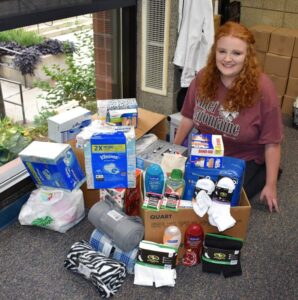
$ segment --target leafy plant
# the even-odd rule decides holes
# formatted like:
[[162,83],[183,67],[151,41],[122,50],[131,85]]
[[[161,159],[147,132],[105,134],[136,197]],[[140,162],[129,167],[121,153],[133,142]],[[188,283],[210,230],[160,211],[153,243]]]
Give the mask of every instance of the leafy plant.
[[39,98],[45,99],[48,103],[50,107],[56,107],[66,103],[72,100],[77,100],[80,106],[87,107],[85,106],[92,107],[94,113],[97,107],[93,105],[95,98],[96,100],[94,52],[93,39],[93,34],[89,31],[84,31],[75,34],[78,40],[75,53],[68,53],[65,60],[67,68],[66,69],[62,68],[58,65],[54,65],[51,67],[44,66],[43,68],[46,75],[50,77],[54,83],[52,86],[49,82],[41,81],[37,82],[37,86],[48,93],[44,95],[40,95]]
[[18,28],[20,29],[14,29],[1,32],[0,33],[0,42],[14,42],[22,46],[26,47],[39,44],[43,42],[45,38],[35,32],[33,32],[27,31],[22,28]]
[[47,120],[48,118],[57,114],[57,112],[52,110],[44,110],[43,112],[39,113],[39,115],[34,117],[33,125],[34,126],[29,129],[30,135],[31,138],[35,140],[36,139],[41,140],[39,139],[44,139],[47,137],[48,133],[48,122]]
[[[21,71],[22,75],[31,74],[29,75],[34,75],[34,71],[36,66],[40,60],[41,55],[51,54],[56,55],[64,53],[72,53],[76,50],[72,42],[62,42],[58,40],[53,39],[49,39],[41,42],[40,44],[33,45],[28,47],[24,47],[24,46],[13,41],[11,42],[0,42],[0,46],[12,51],[6,51],[4,48],[0,49],[0,55],[14,55],[13,61],[15,66]],[[17,54],[14,52],[18,52]]]
[[0,166],[1,166],[8,162],[17,157],[19,152],[27,146],[32,140],[29,129],[26,128],[14,122],[9,118],[5,117],[6,118],[0,119]]

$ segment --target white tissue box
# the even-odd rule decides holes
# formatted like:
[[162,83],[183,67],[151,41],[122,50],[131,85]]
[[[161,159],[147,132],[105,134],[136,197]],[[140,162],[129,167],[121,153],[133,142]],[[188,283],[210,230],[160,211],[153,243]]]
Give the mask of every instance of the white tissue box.
[[76,107],[74,108],[54,116],[48,118],[48,136],[50,140],[59,143],[63,143],[74,138],[82,129],[90,124],[92,116],[90,111],[82,107]]

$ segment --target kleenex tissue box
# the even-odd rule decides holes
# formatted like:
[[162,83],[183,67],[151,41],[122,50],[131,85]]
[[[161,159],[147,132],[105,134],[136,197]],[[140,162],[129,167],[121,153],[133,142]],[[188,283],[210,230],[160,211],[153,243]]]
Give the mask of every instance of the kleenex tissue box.
[[134,188],[136,185],[136,164],[135,141],[135,131],[133,126],[112,126],[108,127],[102,127],[97,133],[93,134],[89,141],[85,141],[84,148],[85,165],[87,177],[87,188],[91,189],[114,188]]
[[222,158],[224,155],[224,147],[221,135],[203,134],[192,134],[191,144],[190,157],[190,161],[198,167],[207,168],[222,168]]
[[78,188],[85,182],[85,175],[70,145],[67,144],[34,141],[19,153],[19,156],[22,160],[33,181],[39,186],[44,186],[65,189],[71,191],[74,189]]
[[59,143],[63,143],[74,138],[84,127],[88,126],[91,122],[91,112],[84,108],[79,106],[72,109],[59,114],[48,118],[48,136],[50,140]]

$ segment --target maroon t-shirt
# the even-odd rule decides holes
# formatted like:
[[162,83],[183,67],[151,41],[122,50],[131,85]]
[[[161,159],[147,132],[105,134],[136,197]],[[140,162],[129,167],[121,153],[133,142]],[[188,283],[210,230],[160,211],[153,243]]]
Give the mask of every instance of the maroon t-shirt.
[[281,112],[277,96],[274,85],[267,75],[261,74],[259,85],[260,87],[260,98],[254,106],[250,108],[245,108],[239,112],[228,112],[223,109],[223,101],[228,90],[221,81],[214,100],[208,103],[199,100],[197,94],[197,82],[203,74],[201,70],[192,82],[188,89],[181,112],[183,116],[193,120],[195,127],[202,133],[217,134],[221,134],[223,138],[225,155],[239,158],[248,161],[253,160],[257,163],[264,163],[265,158],[264,154],[265,144],[280,143],[283,135]]

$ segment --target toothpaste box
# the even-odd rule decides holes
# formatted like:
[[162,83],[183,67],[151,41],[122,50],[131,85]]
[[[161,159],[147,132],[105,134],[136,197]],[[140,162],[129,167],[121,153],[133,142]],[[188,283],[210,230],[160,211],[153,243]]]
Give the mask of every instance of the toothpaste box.
[[136,165],[135,142],[135,134],[134,127],[130,126],[116,126],[108,128],[103,127],[101,132],[92,135],[89,141],[84,144],[85,165],[87,177],[87,188],[90,189],[115,188],[134,188],[136,185]]
[[135,98],[128,98],[126,99],[119,99],[101,100],[97,100],[97,106],[99,118],[101,121],[105,121],[111,123],[113,123],[119,126],[132,126],[137,127],[138,113],[138,106],[137,102]]
[[195,166],[203,168],[222,168],[222,158],[224,155],[224,147],[221,135],[201,134],[192,134],[190,154],[190,160]]
[[34,141],[19,153],[19,156],[22,160],[28,172],[37,186],[44,186],[69,190],[70,191],[80,187],[84,182],[86,180],[85,175],[70,145],[67,144]]
[[59,143],[63,143],[72,139],[85,127],[91,123],[91,117],[92,119],[91,111],[79,106],[54,116],[48,118],[48,136],[50,140]]

